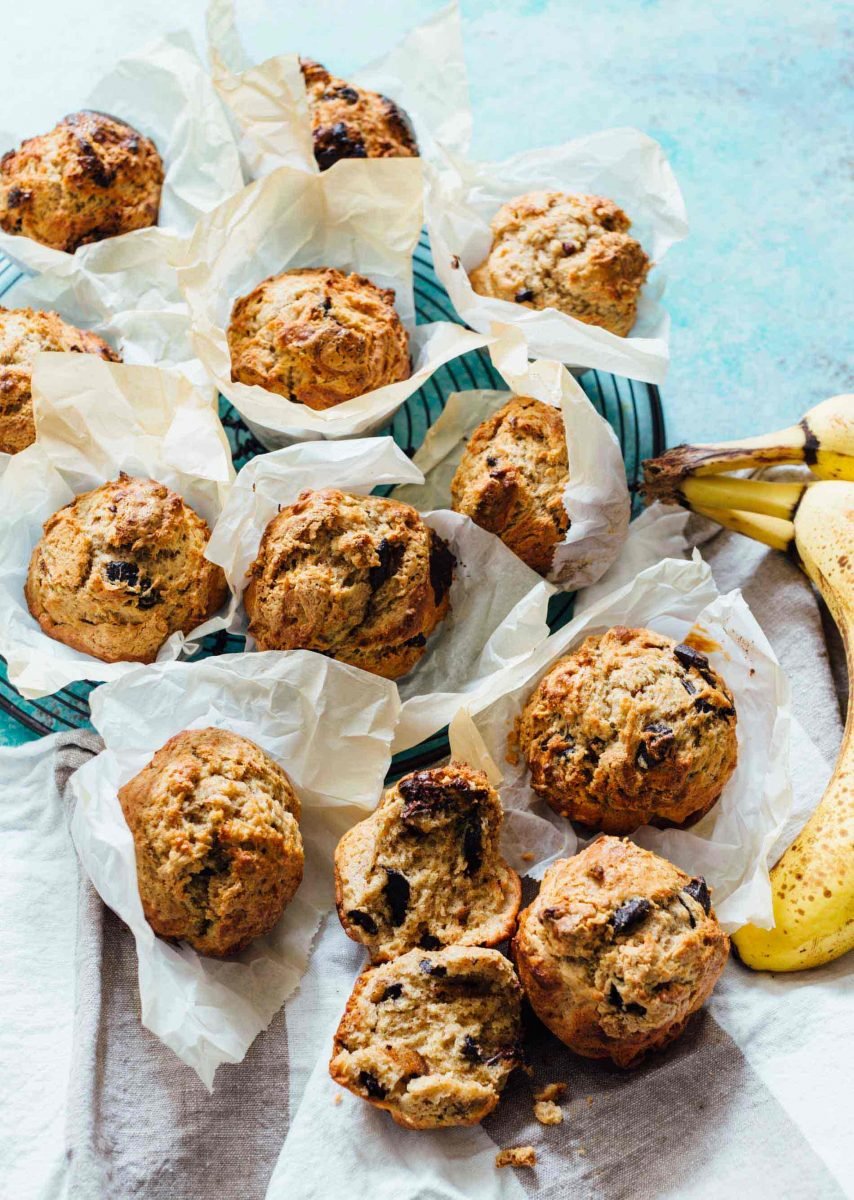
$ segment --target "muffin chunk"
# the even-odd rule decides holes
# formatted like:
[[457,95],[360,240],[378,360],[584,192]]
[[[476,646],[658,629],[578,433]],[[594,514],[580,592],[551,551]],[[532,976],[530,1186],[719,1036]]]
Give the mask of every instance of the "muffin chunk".
[[14,454],[34,442],[35,436],[31,386],[32,371],[36,354],[42,351],[61,351],[94,354],[108,361],[118,362],[121,358],[104,340],[92,332],[81,330],[61,319],[56,313],[37,311],[30,308],[7,309],[0,306],[0,452]]
[[531,568],[546,576],[550,571],[556,545],[562,542],[570,523],[562,498],[570,476],[565,431],[561,410],[528,396],[515,396],[473,431],[451,484],[452,507],[497,536]]
[[409,378],[411,371],[408,335],[394,307],[394,290],[378,288],[364,276],[329,269],[296,269],[264,280],[251,292],[235,302],[227,335],[234,381],[261,387],[315,410],[325,410],[380,387]]
[[537,1016],[574,1052],[589,1058],[610,1058],[621,1067],[635,1066],[647,1052],[666,1046],[683,1032],[690,1016],[704,1004],[724,968],[730,941],[716,920],[704,879],[692,878],[666,860],[625,840],[602,836],[572,859],[558,861],[546,871],[538,897],[521,914],[512,949],[525,992]]
[[50,132],[24,141],[18,150],[9,151],[0,160],[0,227],[8,233],[23,235],[51,247],[73,253],[79,246],[156,224],[164,175],[163,163],[152,141],[118,118],[99,112],[84,110],[65,117]]
[[432,952],[414,949],[390,962],[365,970],[357,981],[335,1036],[329,1072],[336,1082],[377,1107],[386,1109],[397,1123],[407,1128],[422,1129],[478,1124],[495,1106],[512,1070],[521,1063],[520,987],[511,963],[496,950],[455,946]]
[[238,952],[275,925],[302,880],[304,856],[299,826],[300,802],[285,772],[264,750],[248,739],[220,728],[181,731],[164,745],[145,768],[119,791],[119,801],[134,838],[139,891],[146,919],[159,936],[187,942],[202,954],[220,957]]
[[348,936],[366,945],[374,961],[389,960],[415,947],[437,948],[451,944],[494,946],[512,934],[521,896],[520,879],[501,857],[499,841],[503,815],[500,799],[484,773],[453,761],[449,765],[412,773],[388,790],[373,815],[352,827],[341,840],[335,854],[336,899],[339,917]]
[[446,543],[424,523],[419,513],[407,504],[380,497],[345,494],[334,489],[307,491],[270,521],[264,533],[243,600],[258,649],[311,649],[393,680],[412,669],[425,652],[428,637],[448,612],[455,560]]
[[408,117],[393,101],[377,93],[356,87],[330,74],[320,63],[303,59],[301,63],[311,118],[315,158],[321,170],[326,170],[341,158],[402,157],[418,157],[418,148]]
[[647,629],[613,628],[601,636],[588,637],[579,648],[553,665],[529,698],[517,724],[516,739],[531,772],[531,786],[557,812],[593,829],[611,833],[629,833],[644,824],[683,826],[695,822],[714,805],[735,768],[737,756],[736,717],[733,698],[725,683],[700,651]]
[[628,234],[631,223],[625,213],[611,200],[596,196],[540,191],[521,196],[502,206],[491,223],[493,241],[487,258],[469,276],[474,292],[538,309],[553,307],[587,324],[598,325],[620,336],[627,336],[635,322],[639,295],[651,265],[640,243]]
[[174,492],[156,481],[121,474],[119,478],[80,496],[50,517],[32,554],[25,589],[28,608],[48,636],[103,661],[153,662],[166,639],[177,630],[187,634],[218,611],[228,592],[223,570],[203,557],[210,534],[209,526]]

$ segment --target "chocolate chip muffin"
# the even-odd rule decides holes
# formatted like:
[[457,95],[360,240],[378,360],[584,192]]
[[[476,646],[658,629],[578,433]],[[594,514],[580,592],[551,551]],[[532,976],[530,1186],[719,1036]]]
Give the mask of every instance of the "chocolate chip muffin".
[[115,116],[86,110],[66,116],[51,132],[24,141],[18,150],[9,151],[0,160],[0,227],[8,233],[24,235],[53,248],[73,253],[79,246],[156,224],[164,175],[163,163],[153,142]]
[[124,475],[76,498],[45,522],[43,535],[33,550],[24,592],[30,611],[48,636],[105,662],[125,661],[151,663],[170,634],[180,631],[187,634],[214,614],[226,600],[227,588],[223,570],[203,557],[211,533],[207,524],[174,491],[152,480]]
[[538,897],[521,914],[512,949],[525,992],[537,1016],[574,1052],[589,1058],[610,1058],[621,1067],[635,1066],[647,1052],[666,1046],[684,1030],[690,1016],[705,1003],[726,964],[730,942],[715,918],[705,880],[691,877],[666,860],[625,840],[602,836],[572,859],[560,860],[547,870]]
[[10,310],[0,306],[0,452],[14,454],[34,442],[35,436],[31,387],[32,371],[36,354],[42,351],[61,351],[94,354],[107,361],[118,362],[121,358],[107,343],[96,334],[76,328],[62,320],[56,313],[39,311],[28,308]]
[[165,743],[146,767],[119,791],[119,800],[134,839],[139,891],[146,919],[159,936],[187,942],[202,954],[219,957],[236,953],[275,926],[302,880],[304,856],[299,826],[300,802],[286,773],[262,748],[245,738],[217,727],[183,731]]
[[561,543],[570,524],[563,498],[569,475],[565,430],[561,410],[528,396],[515,396],[473,431],[451,484],[452,507],[497,536],[531,568],[546,576],[550,571],[556,545]]
[[499,797],[483,773],[456,761],[444,766],[409,774],[388,790],[375,812],[343,835],[335,854],[336,901],[340,920],[349,937],[366,945],[373,961],[389,960],[415,947],[434,949],[451,944],[494,946],[512,934],[521,896],[520,879],[501,857],[499,839],[504,814]]
[[414,949],[390,962],[365,970],[357,981],[335,1036],[329,1071],[336,1082],[377,1107],[386,1109],[398,1124],[413,1130],[477,1124],[495,1107],[512,1070],[521,1063],[520,987],[511,963],[496,950],[455,946],[432,952]]
[[474,292],[538,309],[555,308],[587,324],[600,326],[619,336],[627,336],[635,322],[639,295],[651,265],[640,243],[628,234],[631,223],[625,213],[611,200],[596,196],[543,191],[528,193],[502,206],[491,223],[493,242],[487,258],[469,276]]
[[408,117],[393,101],[377,93],[358,88],[331,74],[319,63],[303,59],[301,63],[311,118],[315,158],[321,170],[325,170],[342,158],[401,157],[418,157],[418,147]]
[[227,334],[234,381],[261,387],[315,410],[325,410],[380,387],[409,378],[411,371],[408,334],[394,307],[394,290],[378,288],[364,276],[329,269],[296,269],[266,279],[249,294],[235,301]]
[[455,560],[444,540],[426,525],[417,511],[407,504],[375,496],[351,495],[332,489],[305,492],[270,521],[262,537],[257,557],[249,570],[249,582],[244,597],[250,632],[260,650],[310,649],[392,680],[406,674],[424,655],[428,637],[449,611]]

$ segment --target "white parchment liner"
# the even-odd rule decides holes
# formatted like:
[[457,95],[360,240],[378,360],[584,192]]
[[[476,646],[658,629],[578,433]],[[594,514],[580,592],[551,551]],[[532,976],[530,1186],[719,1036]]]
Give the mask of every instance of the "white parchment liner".
[[[213,80],[234,121],[247,176],[256,180],[284,163],[317,172],[305,86],[298,57],[315,58],[311,46],[290,47],[291,51],[252,66],[237,32],[234,0],[211,0],[207,12],[208,41]],[[346,74],[349,82],[392,98],[412,120],[422,156],[430,156],[436,142],[464,154],[469,147],[472,125],[458,5],[453,2],[407,35],[396,47],[364,68]],[[336,76],[342,74],[331,61],[323,64]]]
[[[73,784],[77,801],[70,829],[83,866],[103,900],[128,924],[136,939],[142,1022],[192,1068],[210,1089],[219,1063],[240,1061],[253,1041],[299,984],[321,916],[334,904],[332,856],[341,833],[375,807],[390,760],[390,745],[399,704],[394,684],[307,651],[222,656],[193,663],[164,663],[130,670],[121,680],[98,689],[92,696],[92,719],[107,748],[75,774]],[[224,961],[204,957],[184,943],[173,945],[155,936],[145,919],[138,891],[133,840],[117,799],[117,790],[137,774],[168,739],[182,730],[211,726],[226,729],[260,744],[287,772],[302,802],[300,825],[305,851],[305,878],[275,928],[234,958]]]
[[[444,727],[467,696],[488,699],[506,667],[522,660],[547,637],[546,613],[553,588],[527,567],[494,536],[478,528],[467,518],[445,510],[422,514],[426,522],[447,540],[458,562],[451,592],[451,611],[431,635],[424,658],[397,684],[403,705],[393,747],[395,752],[411,747]],[[252,459],[239,473],[212,536],[206,556],[223,567],[235,596],[241,595],[264,529],[280,508],[294,502],[303,490],[330,487],[365,495],[378,485],[421,481],[422,475],[390,437],[331,443],[305,443]],[[246,632],[245,612],[233,608],[231,631]]]
[[[412,260],[422,221],[422,167],[418,159],[388,159],[380,161],[348,160],[332,171],[316,174],[285,166],[246,188],[200,221],[187,252],[186,264],[179,271],[180,284],[191,311],[196,353],[217,385],[269,450],[300,440],[355,437],[376,431],[443,363],[485,344],[487,339],[448,321],[416,325]],[[324,411],[315,411],[259,386],[233,382],[226,334],[234,302],[269,276],[297,267],[331,267],[363,274],[379,286],[395,289],[395,307],[409,334],[413,370],[408,380],[383,386]]]
[[426,215],[436,272],[463,321],[485,333],[494,321],[513,323],[523,331],[533,356],[557,360],[574,369],[594,368],[645,381],[661,383],[668,363],[669,317],[659,302],[664,286],[660,265],[653,270],[641,294],[636,325],[626,339],[600,327],[586,324],[555,309],[534,310],[516,303],[475,294],[467,274],[484,260],[492,243],[490,223],[502,204],[531,191],[552,190],[598,194],[615,200],[632,220],[632,231],[655,264],[660,264],[668,248],[687,234],[687,218],[679,186],[659,144],[637,130],[627,128],[601,132],[553,147],[524,152],[499,163],[475,163],[450,155],[440,170],[430,166],[427,173]]
[[[599,579],[617,557],[628,532],[631,507],[621,450],[610,425],[598,414],[585,393],[561,363],[542,360],[529,364],[522,332],[513,327],[494,325],[490,355],[495,367],[515,394],[529,396],[561,409],[565,429],[569,464],[569,479],[563,502],[571,523],[562,542],[556,548],[549,579],[567,590],[585,587]],[[395,492],[396,497],[421,508],[451,507],[451,483],[472,431],[506,403],[512,393],[486,390],[452,393],[437,421],[432,425],[413,460],[426,476],[423,487],[402,487]]]
[[[37,442],[10,459],[0,478],[0,653],[7,661],[10,681],[29,699],[50,694],[76,680],[115,680],[131,668],[132,663],[105,663],[46,636],[28,610],[23,591],[32,550],[41,536],[44,522],[77,495],[116,477],[122,470],[132,475],[149,476],[172,488],[213,527],[234,474],[227,440],[217,415],[215,389],[194,387],[181,373],[152,367],[107,363],[90,355],[46,353],[37,356],[32,378]],[[199,638],[226,626],[224,612],[201,625],[188,636],[175,632],[160,649],[159,662],[195,652]]]

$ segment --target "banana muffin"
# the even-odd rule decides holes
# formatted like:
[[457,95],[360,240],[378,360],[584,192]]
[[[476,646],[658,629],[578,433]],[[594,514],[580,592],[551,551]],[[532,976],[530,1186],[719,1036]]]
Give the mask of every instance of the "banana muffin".
[[121,357],[99,336],[66,323],[54,312],[37,311],[30,308],[7,309],[0,306],[0,452],[14,454],[34,442],[35,436],[31,387],[32,371],[36,354],[42,351],[59,351],[94,354],[107,361],[118,362]]
[[496,950],[455,946],[432,952],[415,949],[387,963],[366,969],[357,981],[335,1036],[329,1071],[336,1082],[377,1107],[386,1109],[398,1124],[413,1130],[477,1124],[495,1107],[512,1070],[521,1064],[521,989],[511,963]]
[[418,147],[407,114],[391,100],[377,93],[358,88],[331,74],[319,63],[303,59],[300,64],[305,83],[311,119],[315,159],[323,171],[342,158],[403,157],[418,157]]
[[243,599],[249,619],[249,630],[260,650],[310,649],[392,680],[406,674],[424,655],[428,637],[449,611],[455,560],[445,541],[424,523],[418,511],[406,504],[381,497],[346,494],[333,489],[302,492],[296,503],[283,509],[267,524]]
[[619,336],[627,336],[635,323],[638,299],[651,264],[640,243],[627,233],[632,222],[612,200],[596,196],[540,191],[521,196],[503,205],[491,222],[493,240],[487,259],[471,272],[470,283],[475,292],[538,309],[555,308],[587,324],[600,326]]
[[500,800],[485,774],[457,761],[448,765],[411,773],[389,789],[373,814],[350,829],[340,841],[335,854],[336,899],[339,917],[348,936],[366,946],[375,962],[391,959],[415,947],[436,949],[450,944],[494,946],[512,934],[522,891],[518,876],[501,857],[499,840],[504,815]]
[[528,396],[515,396],[473,431],[451,484],[452,508],[469,516],[479,526],[497,535],[527,565],[544,576],[550,572],[555,548],[564,538],[570,524],[563,498],[569,475],[565,429],[561,410]]
[[695,822],[714,805],[735,768],[737,756],[736,715],[732,694],[702,652],[649,630],[614,627],[603,635],[590,637],[548,671],[526,703],[514,737],[530,768],[532,788],[558,813],[592,829],[612,833],[630,833],[643,824],[684,826]]
[[716,920],[703,877],[691,878],[668,861],[625,840],[602,836],[573,858],[556,862],[547,870],[538,897],[522,912],[512,950],[525,992],[538,1018],[574,1052],[589,1058],[609,1058],[620,1067],[633,1067],[650,1051],[666,1046],[683,1032],[690,1016],[706,1002],[726,964],[730,941]]
[[202,954],[219,957],[236,953],[275,926],[302,880],[304,857],[299,825],[300,802],[286,773],[264,750],[250,740],[220,728],[185,730],[168,741],[145,768],[119,791],[119,801],[134,839],[138,885],[145,917],[158,936],[187,942]]
[[227,588],[223,570],[203,557],[210,535],[209,526],[174,491],[150,479],[122,475],[76,498],[49,518],[31,557],[25,589],[28,608],[48,636],[103,661],[153,662],[166,639],[179,630],[186,635],[216,612],[226,600]]
[[366,277],[330,269],[304,268],[269,277],[234,304],[227,333],[233,381],[261,387],[315,410],[324,410],[388,384],[407,379],[411,372],[408,334],[394,307],[394,290],[378,288]]
[[156,224],[164,175],[163,163],[153,142],[120,119],[100,112],[85,110],[67,116],[49,132],[24,141],[18,149],[7,152],[0,160],[0,227],[8,233],[26,236],[53,248],[73,253],[79,246]]

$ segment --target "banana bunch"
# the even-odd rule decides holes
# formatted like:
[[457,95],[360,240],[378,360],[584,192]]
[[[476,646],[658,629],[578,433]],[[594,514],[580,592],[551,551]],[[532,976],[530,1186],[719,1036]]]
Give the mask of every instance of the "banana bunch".
[[[646,498],[678,503],[793,557],[820,591],[843,637],[850,680],[854,663],[854,395],[836,396],[811,409],[798,424],[779,432],[737,442],[677,447],[644,464]],[[741,960],[756,970],[793,971],[827,963],[854,947],[854,704],[850,704],[838,761],[821,801],[801,833],[771,871],[775,927],[769,931],[748,925],[733,936]],[[775,482],[729,477],[726,471],[805,462],[819,480],[806,482]]]

